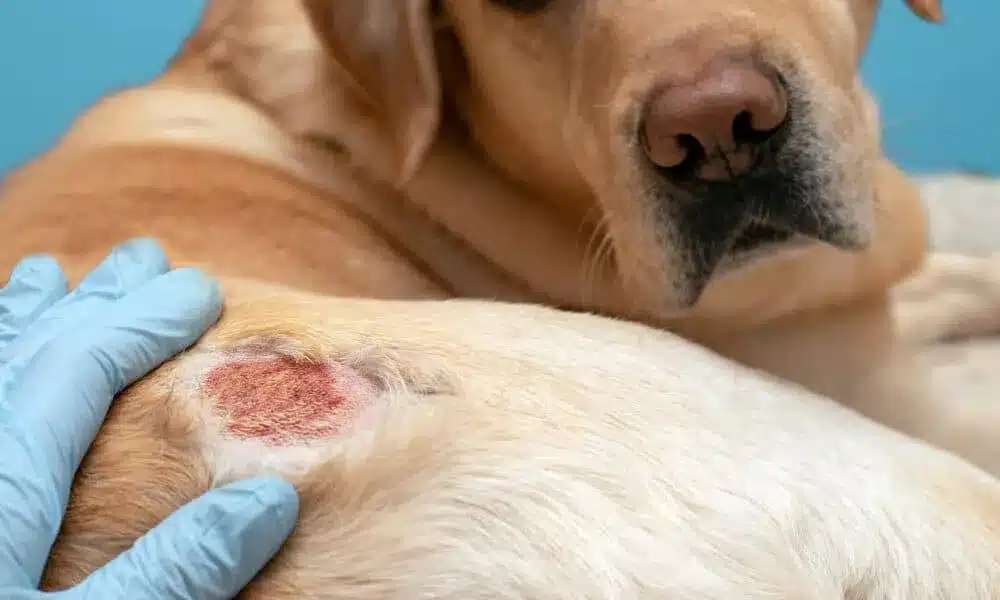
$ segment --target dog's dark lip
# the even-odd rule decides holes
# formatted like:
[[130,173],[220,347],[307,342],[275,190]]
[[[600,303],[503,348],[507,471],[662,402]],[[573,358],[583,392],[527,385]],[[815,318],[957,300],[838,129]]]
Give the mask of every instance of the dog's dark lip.
[[788,241],[795,236],[794,232],[776,227],[762,222],[752,222],[740,232],[732,244],[730,250],[730,254],[739,254],[756,250],[760,248],[781,244]]
[[802,232],[761,221],[753,221],[742,230],[732,242],[729,249],[712,274],[713,278],[723,277],[731,273],[768,259],[785,257],[791,253],[808,246],[820,244],[850,252],[862,250],[866,245],[844,236],[840,233],[820,236],[806,234]]
[[741,232],[732,243],[729,250],[713,271],[712,279],[720,278],[765,260],[784,256],[805,246],[818,242],[818,240],[784,229],[764,223],[754,222]]

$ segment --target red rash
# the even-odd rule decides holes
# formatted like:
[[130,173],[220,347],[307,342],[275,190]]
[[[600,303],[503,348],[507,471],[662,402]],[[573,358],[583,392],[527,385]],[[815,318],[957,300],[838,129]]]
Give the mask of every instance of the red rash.
[[[360,409],[361,398],[350,399],[345,393],[358,386],[350,381],[339,381],[330,365],[283,357],[275,359],[227,362],[212,370],[204,382],[204,390],[215,399],[215,414],[224,421],[226,434],[239,439],[256,439],[273,446],[286,446],[305,441],[329,438],[342,432]],[[348,380],[359,378],[355,371],[341,367]]]

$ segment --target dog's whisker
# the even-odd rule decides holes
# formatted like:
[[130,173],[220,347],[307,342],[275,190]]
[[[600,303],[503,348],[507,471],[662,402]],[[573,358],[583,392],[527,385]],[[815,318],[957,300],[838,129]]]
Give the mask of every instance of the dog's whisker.
[[613,267],[614,248],[613,239],[605,232],[601,238],[601,242],[595,255],[593,263],[594,264],[592,281],[591,286],[591,293],[594,298],[599,297],[597,287],[604,277],[606,269]]
[[[598,212],[598,218],[592,228],[584,249],[585,266],[583,272],[583,280],[581,284],[581,300],[585,305],[590,303],[598,296],[597,291],[598,283],[603,272],[601,263],[604,259],[603,255],[607,253],[606,247],[611,245],[612,241],[607,229],[607,214],[602,212],[595,205],[590,212]],[[581,224],[582,229],[590,219]]]

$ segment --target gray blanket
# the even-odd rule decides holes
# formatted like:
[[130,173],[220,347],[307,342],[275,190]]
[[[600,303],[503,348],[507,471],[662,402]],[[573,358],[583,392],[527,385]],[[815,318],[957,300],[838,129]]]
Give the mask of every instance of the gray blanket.
[[[967,254],[986,255],[1000,251],[1000,179],[961,175],[920,178],[930,220],[931,245],[934,250]],[[1000,338],[985,337],[931,345],[924,350],[922,359],[928,361],[936,388],[941,392],[986,400],[1000,395]]]

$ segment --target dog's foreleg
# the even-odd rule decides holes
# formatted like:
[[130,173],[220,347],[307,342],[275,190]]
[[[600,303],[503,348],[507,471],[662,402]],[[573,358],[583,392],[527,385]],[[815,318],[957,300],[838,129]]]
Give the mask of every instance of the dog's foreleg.
[[966,256],[955,254],[936,253],[929,256],[924,266],[917,272],[894,289],[892,293],[892,309],[899,337],[906,343],[919,346],[948,339],[982,336],[1000,332],[1000,253],[987,257]]

